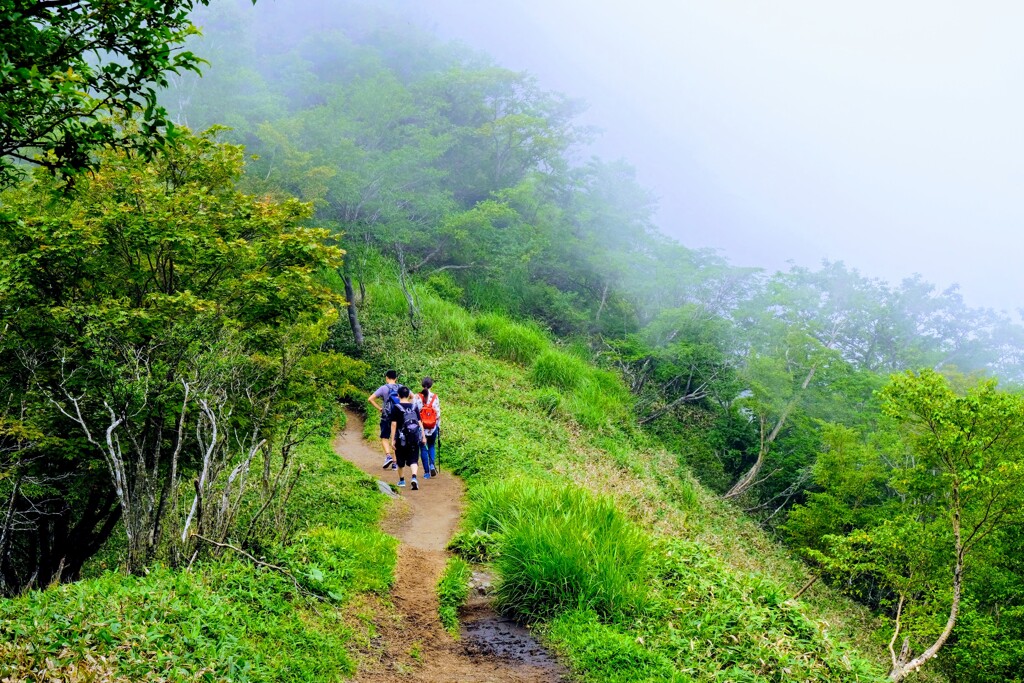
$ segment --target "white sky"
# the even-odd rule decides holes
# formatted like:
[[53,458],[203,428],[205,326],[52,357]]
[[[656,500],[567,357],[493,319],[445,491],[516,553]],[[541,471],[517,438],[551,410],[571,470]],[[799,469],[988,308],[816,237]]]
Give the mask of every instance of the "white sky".
[[405,0],[406,11],[428,22],[442,34],[492,54],[502,65],[535,73],[543,86],[585,99],[591,106],[584,120],[604,130],[594,150],[605,158],[622,157],[637,167],[641,181],[660,197],[659,226],[690,247],[718,247],[735,264],[780,268],[789,260],[813,267],[823,258],[842,260],[866,274],[895,281],[916,271],[942,288],[957,281],[970,304],[1015,310],[1024,305],[1024,270],[1018,264],[1024,243],[1024,39],[1024,2],[782,2],[614,0]]

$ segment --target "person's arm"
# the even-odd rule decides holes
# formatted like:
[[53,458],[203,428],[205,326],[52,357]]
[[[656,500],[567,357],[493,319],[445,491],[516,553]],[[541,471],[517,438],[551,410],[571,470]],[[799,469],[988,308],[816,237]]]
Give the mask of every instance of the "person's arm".
[[398,413],[397,408],[393,407],[390,415],[389,416],[391,420],[391,435],[390,440],[393,446],[396,439],[398,427],[397,415]]
[[376,401],[376,396],[377,392],[375,391],[369,395],[367,400],[380,412],[383,413],[383,406]]

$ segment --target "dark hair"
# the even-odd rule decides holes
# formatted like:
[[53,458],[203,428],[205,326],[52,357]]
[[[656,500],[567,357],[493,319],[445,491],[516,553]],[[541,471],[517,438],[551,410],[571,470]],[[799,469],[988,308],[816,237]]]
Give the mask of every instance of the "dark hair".
[[411,393],[408,387],[404,386],[400,386],[397,391],[399,398],[407,398]]
[[429,390],[433,384],[433,379],[429,376],[425,376],[420,384],[424,389],[420,392],[425,403],[429,396]]
[[397,371],[392,369],[393,370],[389,370],[385,373],[385,377],[388,379],[397,380],[398,375]]

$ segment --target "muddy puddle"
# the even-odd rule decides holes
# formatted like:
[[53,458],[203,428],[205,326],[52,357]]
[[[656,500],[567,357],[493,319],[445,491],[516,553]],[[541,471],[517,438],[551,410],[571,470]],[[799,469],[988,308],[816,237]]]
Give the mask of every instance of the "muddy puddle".
[[466,654],[472,657],[483,657],[503,660],[511,666],[547,672],[546,680],[555,682],[570,681],[569,672],[545,647],[540,644],[529,630],[510,619],[497,614],[492,608],[487,594],[490,586],[490,576],[474,571],[470,597],[460,614],[462,644]]

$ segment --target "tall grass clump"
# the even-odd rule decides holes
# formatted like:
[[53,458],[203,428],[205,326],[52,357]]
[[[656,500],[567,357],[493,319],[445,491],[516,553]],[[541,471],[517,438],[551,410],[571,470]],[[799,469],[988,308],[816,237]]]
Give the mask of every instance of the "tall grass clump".
[[473,317],[462,307],[429,294],[420,298],[420,312],[424,320],[424,341],[442,351],[460,351],[472,349],[477,339]]
[[466,602],[469,592],[469,581],[472,573],[469,564],[460,557],[450,557],[437,586],[437,590],[439,601],[439,617],[442,624],[447,631],[453,635],[457,635],[459,626],[458,611]]
[[607,371],[588,367],[576,388],[565,397],[565,410],[583,426],[593,429],[604,429],[610,427],[624,428],[633,423],[632,410],[633,398],[617,376]]
[[590,367],[582,360],[576,356],[554,349],[550,349],[541,353],[533,363],[531,374],[532,379],[537,383],[543,385],[554,386],[564,390],[571,390],[578,386],[590,372]]
[[537,327],[514,322],[503,316],[495,314],[482,314],[475,320],[476,331],[490,341],[492,355],[499,358],[524,365],[532,363],[550,343],[542,331]]
[[495,566],[500,576],[496,591],[496,602],[503,611],[523,621],[530,622],[546,619],[568,609],[589,609],[608,618],[641,612],[647,593],[646,578],[650,570],[650,540],[643,531],[621,513],[609,497],[596,497],[581,489],[511,479],[485,486],[475,497],[469,519],[486,532],[499,532],[502,536]]
[[391,318],[400,318],[407,317],[408,305],[402,290],[398,285],[389,283],[366,283],[366,303],[371,305],[376,315]]

